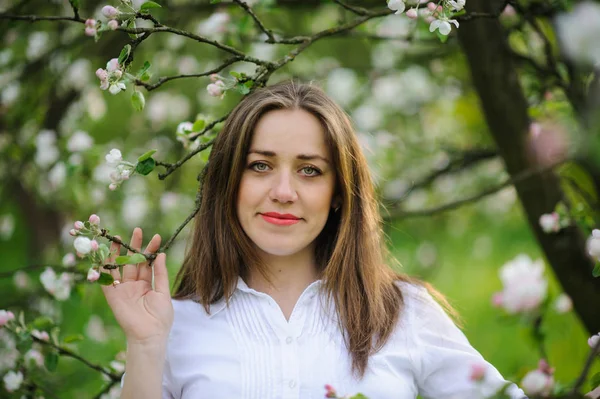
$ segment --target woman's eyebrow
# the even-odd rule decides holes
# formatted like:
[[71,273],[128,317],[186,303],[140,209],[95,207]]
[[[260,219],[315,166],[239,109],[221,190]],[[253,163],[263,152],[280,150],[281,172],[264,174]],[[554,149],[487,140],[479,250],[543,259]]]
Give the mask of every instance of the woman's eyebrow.
[[[323,161],[329,164],[330,162],[327,158],[317,154],[298,154],[295,158],[302,160],[313,160],[318,159]],[[276,153],[272,151],[253,149],[252,149],[248,151],[248,154],[253,154],[251,153],[262,155],[268,157],[276,157],[277,155]]]

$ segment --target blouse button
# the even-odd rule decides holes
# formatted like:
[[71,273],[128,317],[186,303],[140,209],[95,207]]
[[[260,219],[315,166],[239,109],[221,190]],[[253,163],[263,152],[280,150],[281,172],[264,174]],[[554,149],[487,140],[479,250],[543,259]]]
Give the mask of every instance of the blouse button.
[[293,338],[288,336],[286,339],[286,343],[289,344],[291,344],[293,342]]
[[296,382],[295,380],[291,380],[289,383],[289,387],[292,388],[294,388],[296,386]]

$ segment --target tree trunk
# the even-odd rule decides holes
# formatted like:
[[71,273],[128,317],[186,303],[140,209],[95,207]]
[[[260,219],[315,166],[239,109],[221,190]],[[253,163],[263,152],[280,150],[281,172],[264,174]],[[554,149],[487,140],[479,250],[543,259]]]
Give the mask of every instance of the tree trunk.
[[[517,73],[510,54],[506,40],[506,33],[497,19],[478,18],[462,23],[458,32],[459,40],[465,52],[471,72],[474,85],[478,93],[488,126],[506,166],[508,173],[513,177],[526,170],[539,167],[535,160],[528,155],[527,141],[530,121],[527,112],[528,105],[519,82]],[[556,204],[563,197],[558,178],[553,172],[544,172],[517,183],[515,187],[531,228],[556,276],[566,293],[572,298],[575,310],[580,317],[583,324],[591,335],[600,331],[600,309],[596,304],[600,303],[600,279],[594,279],[591,274],[593,263],[587,256],[585,250],[585,238],[577,227],[569,227],[556,234],[546,234],[541,230],[538,221],[541,214],[551,212]],[[504,0],[470,0],[468,4],[469,12],[495,13],[504,6]]]

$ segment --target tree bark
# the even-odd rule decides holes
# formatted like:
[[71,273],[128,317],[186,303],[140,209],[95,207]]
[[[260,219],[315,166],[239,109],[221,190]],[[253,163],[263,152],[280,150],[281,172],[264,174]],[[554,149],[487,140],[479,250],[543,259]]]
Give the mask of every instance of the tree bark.
[[[528,152],[528,140],[529,120],[527,111],[528,105],[518,79],[517,71],[509,53],[506,38],[506,33],[497,19],[481,18],[463,22],[458,30],[458,36],[467,58],[475,88],[478,93],[485,118],[509,174],[513,177],[522,172],[539,166]],[[594,334],[600,331],[600,308],[594,304],[600,303],[600,280],[592,277],[593,262],[586,256],[585,245],[586,238],[577,227],[569,227],[556,234],[546,234],[541,230],[538,221],[541,214],[551,212],[564,195],[560,187],[558,177],[552,172],[546,172],[532,177],[515,185],[516,190],[527,217],[529,224],[549,263],[565,292],[572,298],[575,310],[589,333]],[[469,12],[495,13],[504,6],[504,0],[470,0],[468,4]]]

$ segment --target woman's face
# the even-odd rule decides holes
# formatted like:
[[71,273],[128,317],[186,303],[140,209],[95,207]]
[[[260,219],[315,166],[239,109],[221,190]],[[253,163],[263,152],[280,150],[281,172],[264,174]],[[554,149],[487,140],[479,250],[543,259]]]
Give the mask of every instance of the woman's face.
[[237,214],[243,229],[260,251],[271,255],[280,256],[296,255],[306,250],[314,254],[314,242],[326,223],[332,203],[336,180],[331,155],[325,141],[325,133],[318,119],[306,111],[298,109],[291,110],[274,110],[263,115],[256,125],[241,181],[237,202]]

